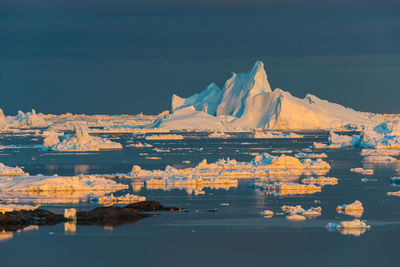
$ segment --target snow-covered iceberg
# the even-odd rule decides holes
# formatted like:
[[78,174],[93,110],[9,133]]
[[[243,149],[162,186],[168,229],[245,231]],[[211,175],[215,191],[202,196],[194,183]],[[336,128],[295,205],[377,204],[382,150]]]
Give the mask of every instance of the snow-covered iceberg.
[[255,129],[337,129],[352,125],[370,125],[375,124],[370,113],[358,112],[340,105],[332,103],[309,94],[303,99],[298,98],[285,91],[278,89],[272,90],[270,85],[262,61],[257,61],[249,72],[236,74],[226,81],[222,91],[215,84],[211,84],[202,92],[187,98],[182,98],[175,95],[172,98],[171,113],[157,120],[155,127],[171,129]]

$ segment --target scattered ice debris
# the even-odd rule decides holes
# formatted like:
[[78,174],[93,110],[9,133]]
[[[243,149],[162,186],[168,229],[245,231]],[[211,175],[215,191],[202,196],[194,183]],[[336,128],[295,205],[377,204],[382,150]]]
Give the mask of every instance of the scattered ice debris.
[[400,149],[362,149],[361,154],[363,156],[400,156]]
[[294,133],[290,133],[274,132],[268,131],[270,132],[256,131],[255,131],[253,135],[255,139],[262,139],[281,138],[303,138],[303,135],[301,135]]
[[250,162],[238,162],[232,159],[221,159],[213,163],[209,163],[205,160],[201,161],[195,168],[189,168],[177,169],[170,166],[167,166],[165,170],[155,170],[151,171],[147,170],[142,170],[140,166],[134,165],[130,174],[125,174],[125,178],[140,178],[144,179],[153,178],[165,179],[174,178],[180,176],[189,179],[195,179],[200,178],[204,179],[251,178],[267,176],[286,175],[300,175],[305,172],[311,171],[320,171],[325,172],[330,169],[330,165],[320,159],[315,160],[307,159],[300,160],[294,157],[284,155],[278,156],[273,156],[267,153],[256,155]]
[[320,207],[312,207],[306,210],[301,207],[301,205],[294,206],[290,206],[284,205],[281,208],[283,212],[287,214],[286,218],[289,220],[302,221],[307,219],[305,218],[315,218],[321,216],[322,208]]
[[400,191],[396,191],[398,192],[387,192],[387,195],[399,196],[400,198]]
[[146,201],[146,197],[130,194],[129,193],[127,194],[122,196],[116,197],[112,194],[110,196],[106,196],[100,197],[96,199],[92,199],[92,200],[96,201],[100,204],[110,205],[111,204],[124,204],[135,203],[143,201]]
[[366,222],[358,219],[355,219],[351,221],[343,221],[339,224],[330,222],[326,226],[326,228],[330,231],[339,231],[343,234],[346,235],[350,235],[359,236],[364,233],[369,229],[371,228],[371,226],[366,224]]
[[38,205],[34,206],[28,205],[8,204],[6,205],[0,204],[0,213],[4,214],[5,212],[22,211],[22,210],[31,211],[35,210],[40,206]]
[[271,153],[284,154],[289,154],[293,152],[294,151],[290,150],[278,149],[279,150],[275,150],[271,151]]
[[168,149],[154,148],[153,149],[153,150],[159,153],[167,153],[171,151]]
[[306,217],[302,215],[298,214],[290,214],[286,216],[287,221],[288,220],[295,221],[305,221],[306,219]]
[[232,136],[226,133],[222,132],[214,132],[210,134],[207,136],[210,138],[231,138]]
[[151,144],[138,142],[139,143],[135,143],[127,145],[127,147],[142,148],[149,147],[153,147]]
[[390,183],[393,185],[400,185],[400,177],[391,177],[390,179]]
[[320,186],[331,185],[335,185],[338,183],[338,179],[334,177],[327,177],[321,176],[316,178],[312,177],[304,178],[301,182],[305,184],[316,184]]
[[161,160],[161,157],[152,156],[150,157],[145,157],[145,159],[154,160]]
[[2,163],[0,163],[0,177],[3,176],[14,176],[23,175],[24,173],[24,171],[19,167],[11,167],[7,166]]
[[289,183],[277,183],[275,182],[270,184],[256,183],[249,186],[254,189],[258,189],[262,191],[266,191],[269,194],[286,195],[309,194],[313,194],[319,192],[321,192],[321,187],[313,184],[309,184]]
[[220,206],[230,206],[230,203],[220,203]]
[[10,180],[6,180],[0,179],[0,192],[33,192],[50,191],[54,192],[59,191],[104,191],[112,192],[123,189],[129,188],[129,186],[115,182],[115,181],[93,175],[65,176],[56,176],[58,175],[48,176],[37,175],[35,176],[18,176],[14,177]]
[[160,135],[154,135],[146,136],[145,139],[148,140],[182,140],[183,138],[183,136],[182,135],[172,134],[164,134]]
[[64,218],[68,219],[69,220],[74,220],[72,221],[76,220],[76,209],[74,208],[70,208],[68,209],[64,209]]
[[317,142],[314,142],[313,145],[314,148],[317,149],[327,148],[329,146],[326,144],[321,143]]
[[373,162],[393,162],[397,161],[397,159],[389,156],[368,156],[364,158],[364,161]]
[[[102,138],[98,137],[94,137],[89,135],[87,126],[80,125],[75,127],[75,136],[72,136],[64,134],[62,137],[60,142],[48,147],[44,146],[49,150],[54,151],[97,151],[103,149],[122,149],[122,145],[116,142],[113,142],[107,139]],[[52,142],[48,141],[46,136],[45,142]]]
[[300,158],[327,158],[328,156],[324,153],[305,153],[302,152],[295,154],[295,157]]
[[263,214],[265,218],[269,218],[273,217],[274,213],[273,211],[269,210],[265,210],[261,212],[262,216]]
[[336,210],[338,213],[342,213],[355,217],[361,217],[364,211],[364,208],[361,202],[357,200],[356,201],[350,204],[346,204],[340,205],[336,208]]
[[372,178],[362,178],[361,181],[364,182],[374,182],[378,181],[378,179]]
[[351,168],[350,171],[353,172],[359,173],[365,175],[372,175],[374,174],[374,170],[372,169],[355,168]]

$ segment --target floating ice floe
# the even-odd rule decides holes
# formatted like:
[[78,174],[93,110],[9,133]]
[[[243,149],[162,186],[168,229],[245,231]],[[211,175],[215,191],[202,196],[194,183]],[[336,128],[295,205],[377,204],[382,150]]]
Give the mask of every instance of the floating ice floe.
[[145,139],[148,140],[180,140],[184,139],[182,135],[172,134],[163,134],[161,135],[154,135],[146,136]]
[[35,210],[39,207],[41,206],[37,205],[35,206],[27,205],[9,204],[6,205],[0,204],[0,213],[4,214],[6,212],[20,211],[24,210],[27,211],[31,211]]
[[363,156],[400,156],[400,150],[398,149],[362,149],[361,154]]
[[372,175],[374,174],[374,170],[372,169],[355,168],[351,168],[350,171],[353,172],[359,173],[365,175]]
[[126,147],[133,147],[138,148],[153,147],[151,144],[138,142],[139,143],[135,143],[127,145]]
[[[321,171],[325,172],[330,169],[330,165],[322,160],[320,159],[315,160],[307,159],[300,160],[294,157],[284,155],[278,156],[273,156],[267,153],[265,153],[256,155],[250,162],[238,162],[232,159],[221,159],[213,163],[209,163],[205,160],[199,163],[196,167],[192,168],[177,169],[170,166],[167,166],[165,170],[155,170],[151,171],[141,169],[141,166],[134,165],[130,174],[125,174],[125,178],[140,178],[144,179],[148,178],[165,179],[180,177],[183,177],[187,179],[195,179],[199,178],[204,179],[223,179],[230,178],[234,179],[241,178],[252,178],[275,175],[300,175],[303,173],[310,171]],[[124,175],[119,174],[122,178]]]
[[398,196],[400,197],[400,191],[396,191],[398,192],[387,192],[387,195]]
[[146,199],[146,197],[136,195],[127,193],[129,194],[127,194],[122,196],[116,197],[112,194],[109,196],[105,196],[97,198],[92,199],[93,201],[97,201],[100,204],[110,205],[111,204],[118,204],[135,203],[143,201],[147,200]]
[[328,157],[327,154],[323,153],[305,153],[301,152],[294,155],[294,156],[298,158],[326,158]]
[[327,177],[321,176],[316,178],[312,177],[304,178],[301,182],[305,184],[316,184],[320,186],[331,185],[335,185],[338,183],[338,179],[334,177]]
[[[400,126],[398,123],[394,124],[382,123],[375,126],[368,126],[367,124],[361,134],[351,135],[341,135],[334,133],[332,130],[328,139],[329,144],[324,146],[319,144],[314,144],[314,147],[318,146],[320,148],[334,148],[357,147],[366,149],[370,150],[363,150],[362,154],[366,156],[387,156],[391,155],[394,156],[399,155],[400,143]],[[393,151],[389,153],[388,149],[392,149]]]
[[286,219],[296,221],[303,221],[307,219],[308,218],[315,218],[321,216],[322,207],[312,207],[306,210],[301,207],[301,205],[293,206],[282,205],[281,210],[287,214]]
[[373,162],[383,162],[383,163],[385,162],[390,163],[388,162],[393,162],[397,161],[397,159],[389,156],[368,156],[364,158],[364,161]]
[[207,136],[210,138],[231,138],[232,136],[226,133],[222,132],[214,132],[210,134]]
[[390,182],[392,185],[396,185],[396,186],[400,185],[400,177],[392,177],[390,178]]
[[256,139],[263,139],[282,138],[303,138],[304,136],[299,134],[293,133],[288,133],[274,132],[270,132],[256,131],[255,133],[254,131],[253,137]]
[[68,208],[70,209],[64,209],[64,218],[70,220],[76,220],[76,209],[72,208]]
[[274,213],[273,211],[269,210],[265,210],[260,213],[266,218],[270,218],[273,217]]
[[50,191],[54,192],[59,191],[99,191],[112,192],[123,189],[129,188],[129,186],[115,182],[115,181],[93,175],[65,176],[47,176],[37,175],[35,176],[17,176],[10,179],[0,179],[0,192],[33,192]]
[[371,226],[366,224],[366,222],[358,219],[355,219],[351,221],[343,221],[339,224],[330,222],[326,226],[326,228],[330,231],[340,231],[341,234],[348,235],[359,236],[364,233],[369,229],[371,228]]
[[289,183],[282,183],[284,182],[278,183],[275,182],[270,184],[256,183],[249,186],[254,189],[258,189],[262,191],[264,191],[268,194],[285,196],[283,195],[294,195],[313,194],[319,192],[321,192],[321,187],[313,184],[309,184]]
[[376,182],[379,180],[375,178],[362,178],[361,181],[364,182]]
[[357,200],[356,201],[350,204],[346,204],[340,205],[336,208],[336,210],[338,213],[342,213],[355,217],[361,217],[364,211],[364,208],[361,202]]
[[56,142],[58,138],[55,134],[48,134],[44,141],[44,144],[48,144],[51,146],[45,146],[48,150],[55,151],[96,151],[106,149],[122,149],[122,145],[116,142],[113,142],[107,139],[91,136],[89,135],[87,126],[80,125],[75,127],[75,136],[72,136],[65,134],[61,137],[61,141]]
[[0,163],[0,176],[14,176],[23,175],[24,173],[24,171],[19,167],[11,167],[7,166],[2,163]]

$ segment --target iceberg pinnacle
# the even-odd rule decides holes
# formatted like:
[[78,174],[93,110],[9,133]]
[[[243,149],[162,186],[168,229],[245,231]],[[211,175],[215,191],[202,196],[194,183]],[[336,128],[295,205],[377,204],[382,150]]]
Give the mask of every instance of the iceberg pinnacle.
[[218,106],[217,111],[217,116],[224,115],[229,115],[237,117],[241,117],[244,111],[246,104],[250,101],[252,97],[261,93],[267,93],[271,92],[271,88],[268,81],[266,73],[264,69],[264,65],[261,61],[257,61],[254,65],[252,69],[247,73],[243,73],[235,74],[226,82],[223,90],[224,94],[221,102]]

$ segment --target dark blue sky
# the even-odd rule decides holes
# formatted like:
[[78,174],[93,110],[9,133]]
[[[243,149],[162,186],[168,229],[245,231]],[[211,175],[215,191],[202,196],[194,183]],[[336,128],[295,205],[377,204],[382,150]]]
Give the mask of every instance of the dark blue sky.
[[44,113],[106,113],[110,114],[129,113],[156,113],[169,108],[172,92],[184,97],[203,90],[210,82],[216,82],[221,88],[232,71],[239,72],[248,71],[257,58],[264,61],[271,86],[290,91],[294,96],[302,97],[308,93],[364,111],[400,113],[400,1],[370,0],[299,0],[295,1],[227,0],[218,1],[204,0],[149,0],[145,1],[99,0],[18,0],[1,0],[0,8],[0,106],[8,114],[15,114],[19,108],[25,111],[32,108]]

